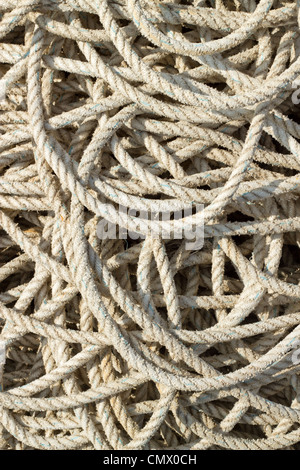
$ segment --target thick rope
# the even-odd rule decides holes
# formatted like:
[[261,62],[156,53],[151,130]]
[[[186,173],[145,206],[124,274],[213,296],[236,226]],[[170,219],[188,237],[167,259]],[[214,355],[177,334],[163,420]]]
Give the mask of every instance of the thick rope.
[[300,77],[300,8],[297,0],[71,0],[0,0],[0,295],[0,448],[14,450],[38,449],[57,450],[216,449],[253,450],[300,449],[300,176],[300,127],[299,123]]

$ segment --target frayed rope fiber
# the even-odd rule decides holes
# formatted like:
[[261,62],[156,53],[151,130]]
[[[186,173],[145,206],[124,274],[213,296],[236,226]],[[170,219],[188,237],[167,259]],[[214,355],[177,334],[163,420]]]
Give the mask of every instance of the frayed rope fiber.
[[[300,449],[300,123],[300,29],[300,2],[285,0],[0,0],[0,317],[1,337],[0,449],[40,449],[121,450],[150,449],[235,450]],[[190,249],[186,237],[177,237],[176,227],[181,220],[185,226],[204,224],[202,246]],[[100,236],[99,226],[116,225],[116,236]],[[158,214],[170,211],[169,220],[141,218],[141,213]],[[163,225],[169,228],[169,236],[155,235],[148,228]],[[195,206],[202,205],[201,220]],[[132,232],[122,237],[124,226]],[[192,208],[188,216],[182,210]]]

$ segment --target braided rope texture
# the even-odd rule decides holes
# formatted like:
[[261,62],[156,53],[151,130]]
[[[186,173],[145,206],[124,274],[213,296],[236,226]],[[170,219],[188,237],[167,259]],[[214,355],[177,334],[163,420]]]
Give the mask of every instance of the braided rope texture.
[[[154,450],[169,449],[296,450],[300,448],[300,385],[298,348],[300,344],[300,123],[297,82],[300,78],[300,1],[285,0],[0,0],[0,83],[1,87],[0,118],[0,338],[5,356],[0,373],[0,449],[7,450],[45,449],[50,450]],[[120,235],[124,225],[134,232],[139,213],[161,213],[170,210],[169,238],[148,233],[153,220],[140,225],[140,237],[99,237],[98,224],[112,222]],[[175,238],[176,214],[188,206],[194,208],[203,204],[204,239],[202,248],[188,249],[185,239]],[[200,223],[194,210],[182,221]],[[135,210],[119,217],[119,206]]]

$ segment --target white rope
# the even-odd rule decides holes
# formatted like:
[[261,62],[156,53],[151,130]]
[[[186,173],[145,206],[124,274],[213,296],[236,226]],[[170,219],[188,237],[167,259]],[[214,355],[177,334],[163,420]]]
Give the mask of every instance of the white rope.
[[299,8],[298,0],[200,0],[64,0],[0,0],[0,449],[5,450],[45,449],[50,450],[220,449],[249,450],[300,449],[299,374],[300,326],[300,204],[300,150],[299,99],[300,95]]

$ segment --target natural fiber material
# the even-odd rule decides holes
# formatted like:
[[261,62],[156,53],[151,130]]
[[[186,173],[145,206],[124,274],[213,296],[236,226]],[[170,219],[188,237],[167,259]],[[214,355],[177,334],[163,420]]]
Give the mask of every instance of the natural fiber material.
[[[0,299],[1,343],[6,353],[0,397],[0,445],[2,449],[296,449],[300,447],[300,386],[298,348],[300,344],[300,132],[297,81],[300,77],[300,5],[298,1],[277,0],[1,0],[0,86],[5,99],[0,104]],[[145,222],[140,229],[147,238],[101,239],[97,228],[104,219],[136,231],[139,211],[162,212],[171,210],[170,238],[151,236],[147,230],[154,221]],[[204,247],[190,251],[184,239],[175,239],[176,213],[189,205],[204,204]],[[118,216],[119,205],[137,211]],[[200,222],[195,212],[183,221]]]

